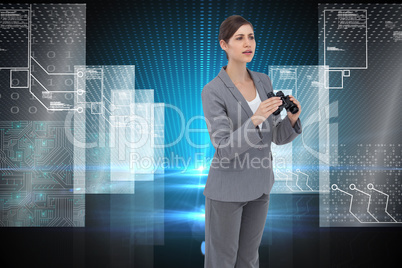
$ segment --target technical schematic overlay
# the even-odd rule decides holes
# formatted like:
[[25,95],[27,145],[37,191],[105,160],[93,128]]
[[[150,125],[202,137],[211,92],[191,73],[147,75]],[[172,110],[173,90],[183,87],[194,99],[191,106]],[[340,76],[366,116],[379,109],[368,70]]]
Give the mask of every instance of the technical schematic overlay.
[[328,65],[329,103],[337,103],[338,140],[331,143],[331,160],[329,168],[329,180],[320,184],[320,226],[402,226],[402,141],[400,116],[398,111],[402,100],[402,4],[319,4],[319,48],[320,64]]
[[[2,108],[0,112],[0,169],[0,226],[59,227],[79,227],[85,225],[85,194],[135,194],[135,181],[147,182],[147,189],[163,188],[163,180],[154,181],[154,174],[164,173],[163,168],[155,165],[142,165],[138,159],[146,159],[151,163],[159,163],[153,159],[164,156],[164,103],[154,103],[154,89],[135,89],[135,65],[87,66],[85,62],[86,4],[0,4],[0,104]],[[150,231],[136,237],[138,243],[161,243],[163,239],[163,195],[156,197],[153,191],[143,190],[144,197],[137,203],[153,216],[134,220],[133,227]],[[150,239],[155,235],[157,240]]]

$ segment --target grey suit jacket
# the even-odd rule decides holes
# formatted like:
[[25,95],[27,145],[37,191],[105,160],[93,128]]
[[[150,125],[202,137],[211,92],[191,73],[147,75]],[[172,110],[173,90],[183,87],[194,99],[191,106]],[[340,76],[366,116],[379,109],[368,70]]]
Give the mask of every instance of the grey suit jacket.
[[[255,127],[251,120],[253,113],[246,100],[233,83],[225,70],[227,66],[223,66],[217,77],[204,86],[201,94],[205,120],[211,141],[215,149],[214,156],[211,163],[205,188],[203,194],[213,200],[238,202],[249,201],[260,197],[263,193],[269,194],[274,183],[274,176],[272,165],[271,142],[279,145],[289,143],[302,132],[300,118],[293,128],[287,116],[282,120],[280,115],[276,116],[271,115],[262,123],[262,129]],[[273,91],[271,80],[267,74],[252,71],[247,68],[262,101],[267,100],[267,93]]]

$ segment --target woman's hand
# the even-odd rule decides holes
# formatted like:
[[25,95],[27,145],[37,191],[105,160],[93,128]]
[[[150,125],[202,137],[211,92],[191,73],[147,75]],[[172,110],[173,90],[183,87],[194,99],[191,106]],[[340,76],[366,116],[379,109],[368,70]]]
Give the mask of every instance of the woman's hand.
[[282,103],[282,100],[278,97],[272,97],[260,103],[259,107],[251,118],[252,121],[255,126],[257,126],[267,119],[271,114],[277,110]]
[[289,95],[289,99],[295,104],[296,104],[299,110],[296,114],[292,114],[289,110],[287,113],[289,119],[293,128],[296,123],[297,119],[298,119],[301,112],[301,107],[300,102],[291,95]]

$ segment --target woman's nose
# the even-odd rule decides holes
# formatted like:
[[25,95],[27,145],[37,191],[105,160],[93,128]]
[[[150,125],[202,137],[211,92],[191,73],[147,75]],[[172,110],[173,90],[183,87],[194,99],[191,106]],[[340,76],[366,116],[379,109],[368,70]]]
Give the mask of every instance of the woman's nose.
[[245,46],[248,47],[250,46],[250,40],[247,38],[245,38]]

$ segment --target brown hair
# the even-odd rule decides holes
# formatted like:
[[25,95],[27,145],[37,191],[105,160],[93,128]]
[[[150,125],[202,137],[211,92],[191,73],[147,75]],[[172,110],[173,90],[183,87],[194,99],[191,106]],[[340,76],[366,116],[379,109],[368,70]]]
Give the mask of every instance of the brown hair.
[[[229,40],[240,27],[245,24],[249,24],[253,29],[253,25],[248,21],[241,16],[239,15],[232,15],[227,18],[221,23],[219,31],[218,40],[218,41],[223,40],[228,44]],[[225,51],[227,59],[228,59],[228,55],[227,55],[226,51]]]

